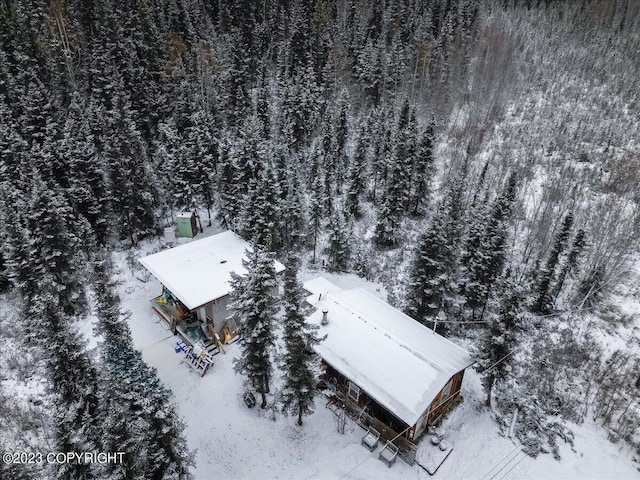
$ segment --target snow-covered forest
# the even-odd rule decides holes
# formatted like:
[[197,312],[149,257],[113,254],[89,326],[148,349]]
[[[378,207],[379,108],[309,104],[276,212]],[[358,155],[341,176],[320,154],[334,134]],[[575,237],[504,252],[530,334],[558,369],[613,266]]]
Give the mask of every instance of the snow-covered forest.
[[[0,465],[0,478],[190,478],[193,461],[171,392],[136,349],[116,278],[119,268],[113,253],[134,263],[141,245],[158,239],[180,211],[199,211],[200,229],[213,225],[232,230],[281,259],[297,256],[303,265],[336,273],[353,273],[386,289],[389,303],[441,334],[462,341],[472,352],[495,423],[508,430],[515,407],[520,415],[514,434],[526,454],[559,456],[558,443],[572,442],[573,432],[565,425],[590,419],[603,426],[610,440],[632,446],[640,463],[640,315],[626,307],[640,298],[640,3],[635,0],[371,0],[217,0],[47,0],[0,0],[0,345],[0,420],[0,451],[128,451],[126,465]],[[287,322],[300,324],[299,292],[284,302]],[[77,324],[95,315],[94,346],[89,347]]]

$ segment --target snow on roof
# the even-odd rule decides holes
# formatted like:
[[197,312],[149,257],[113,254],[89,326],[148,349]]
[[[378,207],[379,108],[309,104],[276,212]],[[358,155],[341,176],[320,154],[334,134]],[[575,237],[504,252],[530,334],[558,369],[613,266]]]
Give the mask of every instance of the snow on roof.
[[372,398],[408,425],[414,425],[425,412],[435,397],[453,375],[471,365],[473,361],[467,351],[432,331],[405,314],[360,288],[342,290],[325,279],[314,279],[304,284],[305,289],[317,295],[317,287],[325,291],[321,300],[315,302],[317,309],[310,317],[311,322],[320,325],[323,310],[328,311],[328,325],[320,327],[320,335],[327,334],[327,338],[317,346],[318,353],[333,367],[360,387]]
[[[229,294],[231,290],[229,283],[232,271],[241,275],[246,273],[241,261],[245,258],[245,250],[251,250],[250,244],[231,231],[227,231],[172,248],[139,259],[140,263],[148,270],[180,300],[190,310],[194,309]],[[280,262],[275,261],[276,272],[282,272],[285,268]]]
[[331,292],[335,292],[341,290],[341,288],[337,286],[323,276],[319,276],[304,283],[304,289],[312,294],[305,299],[309,304],[314,305],[325,295]]

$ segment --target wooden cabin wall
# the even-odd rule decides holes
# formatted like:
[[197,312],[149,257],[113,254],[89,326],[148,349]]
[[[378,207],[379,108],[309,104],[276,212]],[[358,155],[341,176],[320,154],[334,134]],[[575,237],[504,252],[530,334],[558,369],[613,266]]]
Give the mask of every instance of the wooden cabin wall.
[[[354,402],[349,396],[348,399],[356,407],[362,408],[367,407],[366,413],[375,418],[379,422],[388,426],[390,431],[397,432],[402,432],[406,430],[405,437],[410,438],[411,434],[406,423],[401,420],[394,415],[368,395],[366,391],[361,388],[360,394],[357,402]],[[335,369],[325,361],[327,368],[325,373],[327,382],[332,384],[342,393],[347,396],[349,390],[348,385],[349,379]]]
[[[439,392],[431,403],[425,415],[428,415],[428,422],[433,423],[438,420],[441,415],[446,411],[454,400],[450,402],[444,402],[447,400],[441,396],[445,387]],[[451,377],[450,381],[451,383],[451,387],[449,391],[449,397],[459,396],[459,393],[464,375],[464,369]],[[420,419],[423,420],[424,416]]]

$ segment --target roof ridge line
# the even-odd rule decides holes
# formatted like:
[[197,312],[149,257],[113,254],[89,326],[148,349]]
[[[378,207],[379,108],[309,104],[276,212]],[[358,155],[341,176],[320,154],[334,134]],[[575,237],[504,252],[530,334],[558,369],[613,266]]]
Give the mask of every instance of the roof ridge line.
[[[408,345],[404,342],[395,334],[374,320],[369,321],[353,308],[344,304],[346,303],[338,298],[336,299],[332,299],[334,303],[349,311],[359,319],[365,323],[370,323],[375,325],[375,328],[379,328],[386,335],[397,343],[399,347],[404,349],[421,360],[427,363],[440,372],[447,370],[445,365],[433,361],[425,357],[424,355]],[[335,292],[330,292],[326,294],[326,297],[333,296],[333,294],[338,293],[352,291],[362,291],[377,301],[399,312],[403,315],[422,326],[423,325],[391,305],[383,301],[371,293],[360,287],[353,287],[355,288],[345,289]],[[436,335],[436,333],[426,329],[431,333]]]

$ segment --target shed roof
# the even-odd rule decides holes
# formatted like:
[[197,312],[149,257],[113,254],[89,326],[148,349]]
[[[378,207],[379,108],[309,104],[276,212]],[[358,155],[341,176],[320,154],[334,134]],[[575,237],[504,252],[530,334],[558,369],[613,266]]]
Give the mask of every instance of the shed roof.
[[435,397],[452,376],[474,363],[469,353],[449,340],[435,333],[405,314],[360,288],[341,290],[326,279],[319,283],[315,279],[304,284],[314,300],[321,295],[321,299],[315,302],[317,309],[310,317],[311,322],[320,325],[323,310],[328,311],[328,325],[320,327],[320,335],[328,334],[326,339],[317,346],[318,353],[333,367],[360,387],[372,398],[408,425],[414,425],[428,408]]
[[[231,290],[229,283],[232,271],[241,275],[246,273],[246,269],[242,265],[246,250],[251,250],[250,244],[231,231],[226,231],[218,234],[197,240],[150,255],[139,259],[140,263],[148,270],[180,300],[190,310],[194,309],[229,294]],[[279,262],[275,260],[275,268],[278,273],[286,268]]]

